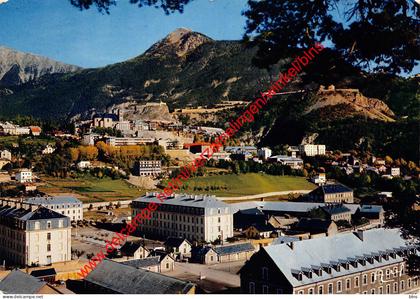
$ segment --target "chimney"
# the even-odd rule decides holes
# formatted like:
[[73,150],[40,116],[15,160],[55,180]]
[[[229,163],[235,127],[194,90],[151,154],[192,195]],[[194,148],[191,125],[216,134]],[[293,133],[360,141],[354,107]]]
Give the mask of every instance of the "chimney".
[[361,241],[363,241],[363,235],[364,231],[362,230],[358,230],[355,232],[354,233]]

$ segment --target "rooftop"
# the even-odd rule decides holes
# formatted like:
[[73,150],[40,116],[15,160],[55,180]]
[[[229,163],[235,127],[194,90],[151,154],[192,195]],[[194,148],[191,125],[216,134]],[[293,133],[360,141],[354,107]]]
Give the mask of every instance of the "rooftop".
[[27,274],[19,270],[15,269],[8,274],[0,283],[0,291],[7,294],[36,294],[41,288],[48,283],[42,281],[37,278]]
[[352,192],[353,190],[348,187],[341,184],[328,184],[318,187],[321,188],[324,194],[342,193],[347,192]]
[[214,208],[225,208],[229,209],[231,206],[219,200],[215,196],[203,195],[175,194],[168,198],[163,202],[156,198],[157,193],[152,193],[147,195],[146,195],[137,199],[133,200],[133,202],[141,202],[146,203],[153,202],[158,203],[164,205],[172,205],[190,207],[194,207],[207,209]]
[[9,207],[11,206],[0,206],[0,217],[12,218],[19,220],[37,220],[46,219],[63,218],[67,218],[67,217],[52,210],[48,209],[44,207],[39,207],[35,209],[37,210],[31,211],[31,209]]
[[160,261],[160,257],[158,256],[152,256],[154,257],[149,257],[141,259],[137,259],[120,262],[122,264],[139,269],[140,268],[145,268],[157,265],[159,265]]
[[306,269],[312,270],[321,267],[331,267],[337,263],[344,263],[375,256],[382,252],[392,252],[413,247],[407,243],[407,240],[403,239],[398,229],[388,229],[380,228],[354,233],[346,233],[335,235],[331,237],[326,237],[304,240],[297,242],[282,244],[268,246],[263,248],[274,262],[278,268],[285,276],[294,287],[319,282],[324,280],[359,272],[394,263],[403,261],[403,257],[397,255],[396,258],[382,259],[380,261],[374,260],[373,264],[367,262],[364,266],[359,264],[357,268],[350,266],[348,270],[341,268],[339,272],[332,268],[330,274],[323,271],[321,275],[313,274],[310,279],[307,275],[302,275],[302,280],[299,280],[293,273],[304,273]]
[[185,241],[191,245],[189,241],[188,240],[184,238],[174,237],[168,237],[164,244],[165,246],[174,247],[178,247]]
[[342,213],[346,213],[351,212],[351,210],[342,204],[329,204],[322,207],[320,208],[330,215],[333,215]]
[[224,255],[237,253],[249,251],[253,251],[255,250],[254,246],[250,243],[239,243],[241,244],[236,244],[224,246],[216,247],[215,246],[214,251],[219,255]]
[[45,269],[35,270],[30,273],[31,276],[37,277],[54,276],[57,274],[54,268],[47,268],[49,269]]
[[53,197],[35,197],[26,199],[25,202],[33,204],[43,205],[56,204],[82,204],[82,202],[76,198],[71,196],[55,196]]
[[120,294],[187,294],[194,286],[194,284],[161,274],[142,269],[138,269],[119,263],[105,259],[92,271],[88,274],[85,280],[89,282],[97,285],[103,288],[108,289]]
[[134,255],[134,254],[139,248],[143,246],[142,241],[127,241],[121,246],[120,251],[124,254],[130,256]]

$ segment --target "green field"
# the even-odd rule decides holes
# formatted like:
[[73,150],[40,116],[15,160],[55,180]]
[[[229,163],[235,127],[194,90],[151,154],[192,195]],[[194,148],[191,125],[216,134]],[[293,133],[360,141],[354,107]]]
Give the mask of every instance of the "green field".
[[80,195],[80,199],[86,203],[88,202],[101,201],[112,201],[133,199],[133,198],[138,197],[142,194],[144,194],[144,190],[140,190],[134,186],[121,179],[114,180],[107,178],[98,179],[87,175],[82,178],[73,179],[69,178],[64,179],[48,177],[43,177],[43,180],[47,183],[46,186],[40,187],[40,191],[51,194],[57,195],[61,193],[72,193]]
[[247,174],[241,174],[237,175],[233,174],[225,175],[219,175],[204,177],[196,177],[191,179],[184,183],[183,188],[180,192],[184,192],[200,194],[201,193],[212,194],[223,197],[252,195],[257,194],[280,191],[297,190],[308,190],[313,189],[317,186],[307,181],[304,177],[288,176],[275,176],[257,173],[249,173]]

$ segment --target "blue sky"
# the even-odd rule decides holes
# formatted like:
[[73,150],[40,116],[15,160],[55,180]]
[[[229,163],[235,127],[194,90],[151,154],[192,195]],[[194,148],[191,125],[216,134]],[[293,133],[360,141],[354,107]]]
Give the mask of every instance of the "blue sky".
[[[153,44],[178,28],[185,27],[204,34],[216,40],[237,40],[242,37],[246,20],[241,14],[247,7],[247,0],[195,0],[186,6],[183,14],[177,13],[168,16],[164,14],[163,10],[152,7],[137,8],[136,5],[129,4],[129,0],[117,0],[117,6],[112,7],[110,15],[100,13],[94,8],[85,11],[81,11],[71,5],[69,0],[0,0],[0,45],[23,51],[42,55],[60,61],[85,67],[98,67],[117,62],[126,60],[141,54]],[[419,65],[410,74],[414,74],[420,71]],[[341,19],[341,15],[335,14],[335,17]]]
[[98,67],[132,58],[142,53],[157,41],[176,29],[181,27],[185,27],[204,34],[214,39],[223,40],[241,39],[244,31],[245,19],[240,13],[246,8],[246,0],[196,0],[186,6],[183,14],[177,13],[167,17],[162,10],[151,7],[138,8],[127,0],[118,0],[117,6],[111,8],[110,15],[98,13],[95,8],[85,11],[81,11],[71,5],[69,0],[10,0],[0,6],[0,45],[27,52],[38,54],[64,62],[85,67]]

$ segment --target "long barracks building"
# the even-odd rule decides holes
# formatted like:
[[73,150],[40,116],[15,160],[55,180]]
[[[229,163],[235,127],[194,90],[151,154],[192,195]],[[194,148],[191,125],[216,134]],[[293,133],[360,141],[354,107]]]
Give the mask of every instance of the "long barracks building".
[[133,218],[140,213],[141,209],[146,208],[150,202],[161,203],[160,207],[152,213],[151,220],[143,219],[143,223],[138,228],[139,231],[148,235],[163,237],[182,237],[190,240],[205,241],[209,242],[218,239],[225,239],[233,236],[233,215],[232,208],[227,204],[218,200],[215,196],[197,195],[175,194],[169,197],[162,203],[156,197],[157,193],[151,193],[132,201],[132,216]]
[[402,238],[399,229],[374,229],[349,233],[345,233],[334,236],[300,241],[293,241],[264,247],[250,259],[240,271],[242,293],[283,294],[391,294],[416,293],[420,289],[418,277],[408,275],[406,267],[405,257],[412,254],[419,254],[418,239],[417,245]]

